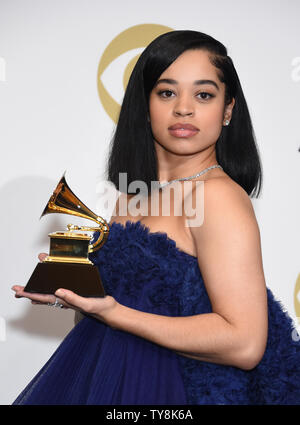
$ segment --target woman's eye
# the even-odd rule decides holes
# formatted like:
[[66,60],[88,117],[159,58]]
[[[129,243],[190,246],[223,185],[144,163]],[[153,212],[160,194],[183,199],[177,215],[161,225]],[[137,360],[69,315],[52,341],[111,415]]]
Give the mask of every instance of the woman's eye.
[[196,96],[200,96],[201,100],[209,100],[209,99],[214,97],[214,95],[212,95],[206,92],[202,92],[200,93]]
[[173,94],[174,93],[170,90],[162,90],[158,92],[159,96],[163,97],[164,98],[168,98],[172,96]]

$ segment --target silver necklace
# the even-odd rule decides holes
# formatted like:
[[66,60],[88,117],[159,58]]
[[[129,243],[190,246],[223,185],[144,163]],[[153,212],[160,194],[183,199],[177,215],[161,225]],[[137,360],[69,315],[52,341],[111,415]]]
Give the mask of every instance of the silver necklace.
[[191,180],[198,177],[202,175],[206,172],[210,170],[210,169],[219,168],[223,169],[222,166],[218,165],[213,165],[196,174],[192,176],[180,178],[165,182],[159,183],[159,187],[160,189],[174,182],[180,181],[184,181]]

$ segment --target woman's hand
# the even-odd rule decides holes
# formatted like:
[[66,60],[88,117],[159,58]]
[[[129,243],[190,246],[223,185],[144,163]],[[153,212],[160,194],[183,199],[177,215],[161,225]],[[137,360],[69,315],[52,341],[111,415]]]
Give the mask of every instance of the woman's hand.
[[[104,322],[108,323],[111,316],[117,309],[119,305],[115,299],[110,296],[106,296],[103,298],[88,298],[82,297],[69,290],[61,288],[56,291],[54,295],[24,292],[24,286],[15,285],[11,288],[15,293],[15,298],[27,298],[31,300],[32,304],[48,305],[53,304],[57,301],[59,303],[65,308],[70,308],[90,315]],[[42,252],[38,257],[42,262],[47,255]]]

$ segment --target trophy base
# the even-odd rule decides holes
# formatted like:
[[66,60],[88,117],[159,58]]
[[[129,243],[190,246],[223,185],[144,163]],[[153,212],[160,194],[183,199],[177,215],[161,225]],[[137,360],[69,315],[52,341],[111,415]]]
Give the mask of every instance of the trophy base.
[[25,288],[24,289],[25,292],[46,294],[54,294],[58,288],[64,288],[72,291],[78,295],[85,297],[105,297],[105,292],[98,269],[95,265],[70,263],[40,262],[42,263],[38,263]]

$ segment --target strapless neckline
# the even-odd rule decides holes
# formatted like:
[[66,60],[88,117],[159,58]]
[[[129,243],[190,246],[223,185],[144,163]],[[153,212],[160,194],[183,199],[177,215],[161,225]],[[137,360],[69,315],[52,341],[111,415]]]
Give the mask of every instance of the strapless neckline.
[[160,231],[153,232],[151,229],[139,220],[135,221],[129,220],[125,220],[127,221],[123,224],[115,221],[110,224],[110,228],[114,227],[118,227],[120,229],[124,231],[129,227],[134,228],[140,231],[143,231],[144,235],[151,238],[155,239],[156,238],[161,238],[167,242],[168,243],[172,245],[176,252],[184,256],[186,256],[193,259],[197,261],[197,256],[188,253],[177,246],[176,241],[169,236],[166,232]]

